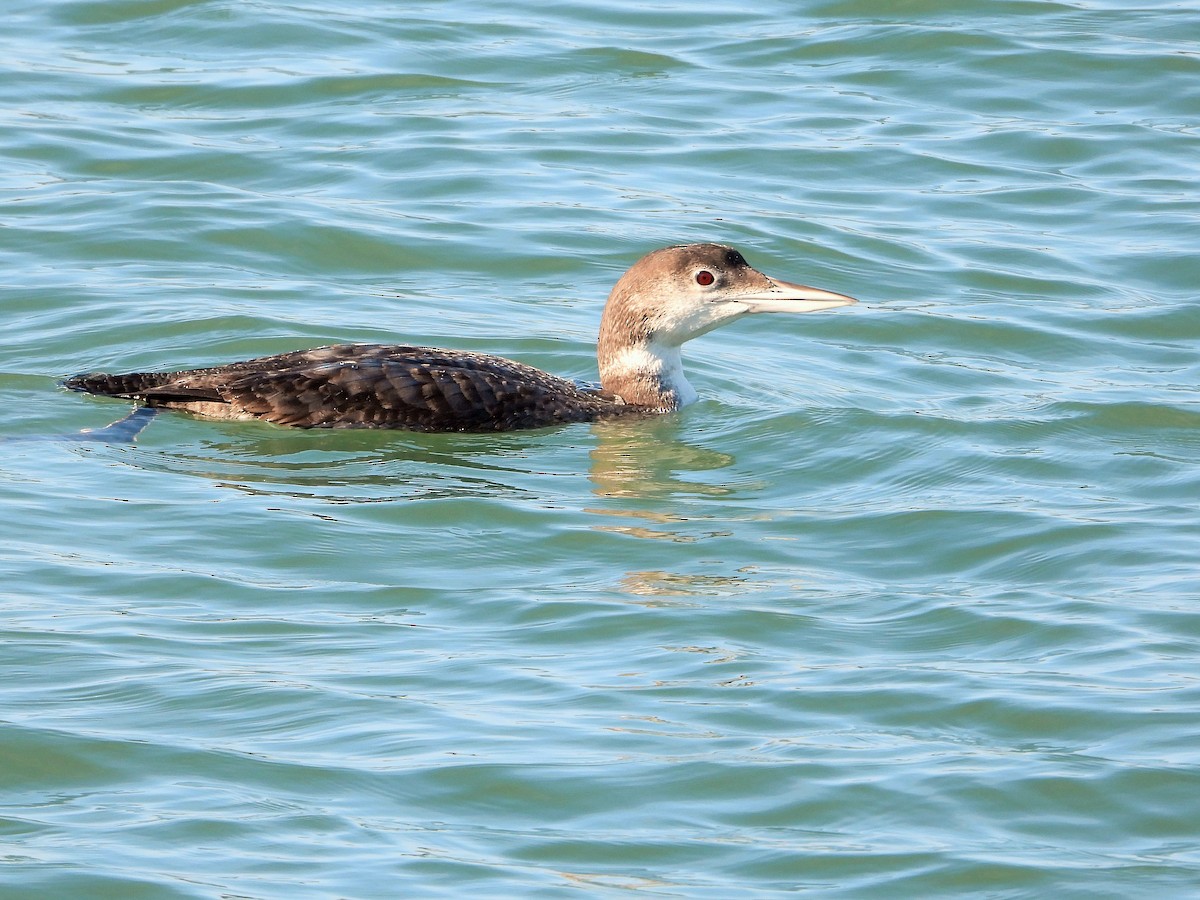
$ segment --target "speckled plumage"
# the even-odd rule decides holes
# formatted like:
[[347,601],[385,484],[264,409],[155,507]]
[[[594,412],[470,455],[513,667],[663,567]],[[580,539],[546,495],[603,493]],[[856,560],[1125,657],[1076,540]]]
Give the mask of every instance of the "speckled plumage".
[[720,244],[694,244],[664,248],[647,254],[623,275],[611,291],[601,323],[598,351],[602,390],[590,390],[522,363],[481,353],[404,345],[340,344],[189,371],[79,375],[63,382],[68,389],[133,399],[147,406],[181,410],[208,417],[228,419],[260,419],[281,425],[310,428],[399,428],[418,431],[504,431],[674,410],[695,399],[696,393],[684,378],[679,350],[681,343],[750,312],[810,312],[854,303],[850,297],[769,278],[751,267],[737,250]]
[[64,382],[69,389],[134,399],[151,406],[187,410],[215,418],[243,419],[256,418],[282,425],[310,428],[400,428],[418,431],[502,431],[593,420],[637,411],[602,392],[588,391],[567,380],[511,360],[485,354],[405,345],[340,344],[208,368],[166,373],[96,374],[76,376]]

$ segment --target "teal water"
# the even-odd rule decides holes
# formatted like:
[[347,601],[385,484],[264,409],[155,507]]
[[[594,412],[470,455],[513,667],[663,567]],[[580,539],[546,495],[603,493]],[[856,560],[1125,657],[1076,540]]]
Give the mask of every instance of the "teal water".
[[[10,3],[0,35],[0,434],[0,897],[771,897],[1167,898],[1200,895],[1200,287],[1200,14],[1193,4],[997,0],[724,4],[530,4],[184,0]],[[861,297],[860,306],[820,315],[745,321],[692,343],[685,355],[701,403],[661,420],[488,436],[308,432],[163,414],[132,444],[47,439],[118,420],[128,405],[59,391],[57,380],[75,371],[190,366],[343,340],[429,342],[500,353],[574,377],[595,378],[593,341],[603,299],[618,274],[649,248],[696,239],[733,243],[766,272]]]

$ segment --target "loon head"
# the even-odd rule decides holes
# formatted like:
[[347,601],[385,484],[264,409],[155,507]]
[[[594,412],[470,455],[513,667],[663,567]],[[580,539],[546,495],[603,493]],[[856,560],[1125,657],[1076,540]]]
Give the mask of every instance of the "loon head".
[[620,278],[610,294],[601,322],[598,357],[602,385],[606,391],[619,395],[626,403],[658,409],[673,409],[696,400],[696,394],[683,376],[679,349],[682,343],[747,314],[779,312],[808,313],[856,303],[852,297],[769,277],[750,266],[738,250],[712,242],[661,248],[643,257]]

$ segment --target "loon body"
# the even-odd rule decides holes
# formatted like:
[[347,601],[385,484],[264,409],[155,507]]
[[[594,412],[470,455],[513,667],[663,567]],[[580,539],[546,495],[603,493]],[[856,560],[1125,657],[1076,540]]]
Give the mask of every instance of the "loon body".
[[735,248],[706,242],[651,251],[626,272],[613,288],[603,313],[597,351],[602,389],[590,389],[530,366],[488,354],[405,345],[340,344],[193,370],[112,375],[99,373],[74,376],[63,383],[71,390],[132,399],[146,406],[182,410],[203,416],[226,419],[260,419],[286,426],[341,428],[397,428],[420,431],[504,431],[675,410],[697,398],[682,372],[680,345],[747,313],[776,312],[806,313],[855,303],[851,297],[773,279],[752,268]]

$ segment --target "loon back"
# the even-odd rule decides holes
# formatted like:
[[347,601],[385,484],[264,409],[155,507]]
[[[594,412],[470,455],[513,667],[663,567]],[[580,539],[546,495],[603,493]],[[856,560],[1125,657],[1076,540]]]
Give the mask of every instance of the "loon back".
[[402,345],[343,344],[253,359],[215,367],[173,372],[143,372],[113,375],[100,373],[76,376],[63,383],[68,389],[137,400],[149,406],[187,411],[208,417],[227,419],[260,419],[282,425],[310,428],[399,428],[417,431],[501,431],[594,420],[635,411],[609,395],[580,388],[572,382],[518,362],[485,354]]

